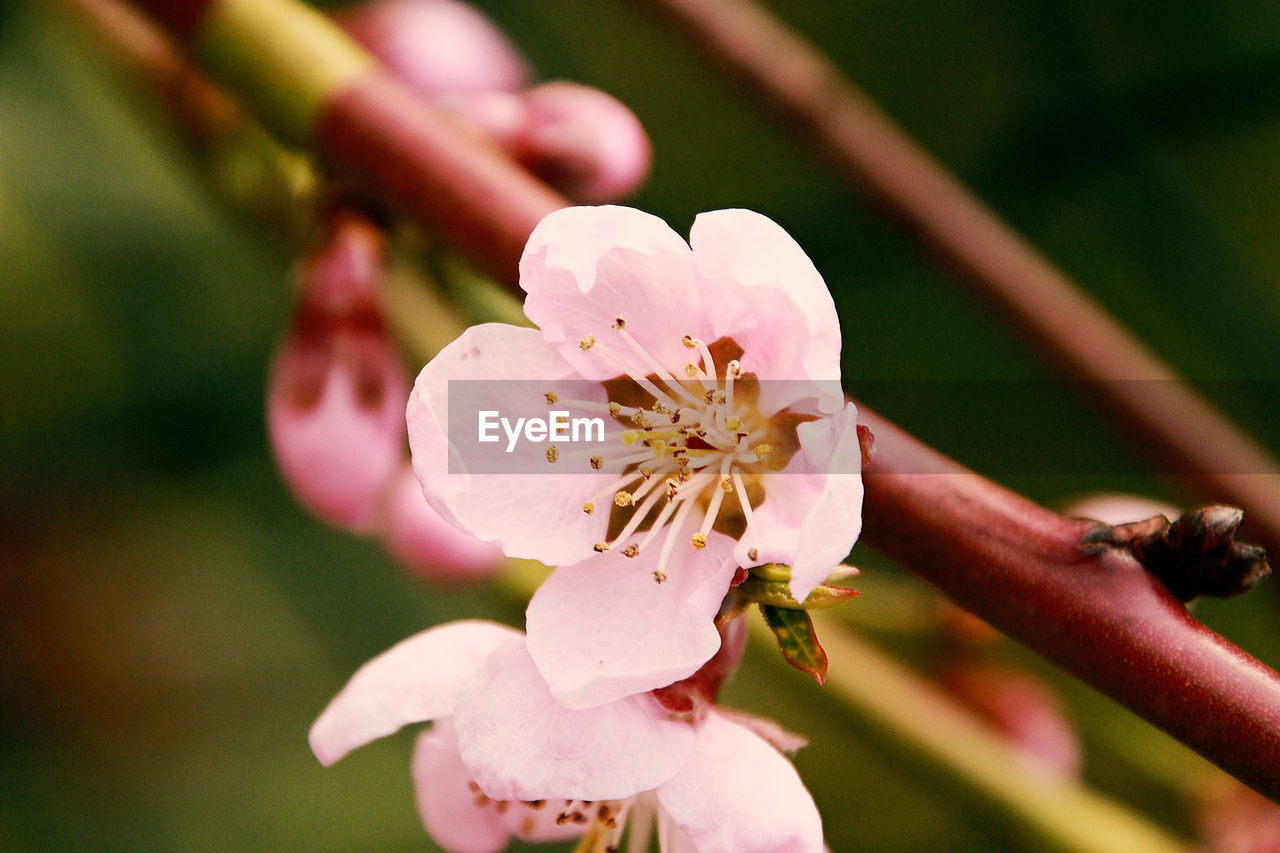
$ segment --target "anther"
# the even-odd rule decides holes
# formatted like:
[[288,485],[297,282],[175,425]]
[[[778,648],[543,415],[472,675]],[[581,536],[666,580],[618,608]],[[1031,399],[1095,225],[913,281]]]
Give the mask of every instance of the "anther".
[[619,416],[622,408],[621,405],[616,402],[610,402],[608,405],[608,409],[610,414],[615,417]]
[[688,377],[692,379],[697,377],[700,371],[695,364],[687,363],[685,366],[685,372]]
[[617,507],[625,507],[634,505],[634,498],[632,494],[624,490],[619,490],[614,497],[614,502]]
[[593,470],[601,470],[603,466],[603,457],[599,456],[592,456],[590,459],[590,465]]
[[610,547],[607,542],[600,541],[593,545],[593,550],[598,553],[603,553],[608,551]]
[[593,502],[585,502],[582,507],[584,512],[589,515],[593,513],[595,508]]
[[526,801],[525,804],[528,808],[535,810],[539,810],[545,807],[546,803],[546,799],[540,799],[538,800]]
[[553,405],[558,402],[559,398],[558,394],[553,391],[549,391],[544,394],[544,396],[548,405]]
[[612,328],[616,330],[621,330],[626,328],[627,324],[626,318],[621,315],[617,315],[615,319],[615,323]]
[[698,347],[698,343],[691,335],[687,334],[682,337],[682,344],[687,348],[694,349]]
[[589,334],[579,341],[579,346],[582,351],[586,351],[593,347],[596,342],[594,335]]
[[666,482],[665,488],[668,499],[674,499],[678,493],[680,484],[679,480],[669,478]]
[[638,470],[642,477],[647,480],[651,478],[653,474],[653,470],[645,466],[641,466]]
[[659,570],[653,572],[653,576],[657,584],[663,584],[668,579],[666,573]]
[[550,463],[555,463],[560,455],[557,447],[553,445],[549,445],[545,452],[546,459]]
[[757,459],[762,459],[767,456],[772,452],[772,448],[770,444],[766,443],[761,444],[756,446],[754,450]]
[[725,424],[726,428],[732,431],[738,430],[741,426],[741,418],[735,414],[726,419]]
[[743,373],[739,360],[731,360],[727,365],[726,369],[727,375],[731,376],[736,379],[742,377]]
[[700,532],[693,534],[691,541],[694,548],[700,550],[705,548],[707,543],[707,538],[705,534]]
[[627,430],[622,433],[621,437],[623,442],[628,446],[634,445],[639,437],[638,433],[633,430]]
[[623,548],[621,552],[625,557],[632,558],[637,557],[640,551],[638,544],[632,543]]

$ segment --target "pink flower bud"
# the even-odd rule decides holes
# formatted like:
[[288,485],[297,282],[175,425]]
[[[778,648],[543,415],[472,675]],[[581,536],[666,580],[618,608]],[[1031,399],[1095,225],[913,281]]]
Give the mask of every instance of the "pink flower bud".
[[404,414],[411,382],[380,316],[377,285],[382,255],[381,238],[373,227],[359,219],[345,218],[335,221],[330,239],[310,254],[301,267],[301,293],[293,324],[272,365],[268,385],[267,416],[271,446],[283,477],[300,502],[326,521],[354,530],[365,530],[374,520],[382,492],[401,464],[406,436]]
[[504,557],[497,549],[459,530],[444,519],[428,504],[410,467],[406,464],[387,492],[384,526],[381,534],[383,543],[389,552],[404,565],[426,580],[437,582],[465,582],[483,580],[497,571]]
[[1065,717],[1056,694],[1035,676],[1010,667],[960,665],[945,672],[940,679],[944,687],[966,706],[990,723],[1018,749],[1029,767],[1057,778],[1079,778],[1082,761],[1082,749],[1078,736]]
[[569,82],[551,82],[518,94],[497,93],[470,97],[450,104],[501,145],[510,155],[539,177],[577,201],[593,203],[615,200],[633,191],[647,176],[651,160],[650,142],[639,120],[626,106],[600,90]]
[[518,90],[527,85],[528,71],[525,62],[494,24],[473,8],[455,0],[378,0],[335,15],[335,20],[354,39],[375,55],[399,78],[422,97],[431,100],[447,95]]

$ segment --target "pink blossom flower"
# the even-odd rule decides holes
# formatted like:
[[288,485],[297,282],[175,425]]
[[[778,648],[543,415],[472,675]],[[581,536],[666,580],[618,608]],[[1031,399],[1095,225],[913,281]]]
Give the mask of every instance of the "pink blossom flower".
[[552,840],[592,832],[602,848],[619,840],[628,816],[632,816],[632,834],[648,831],[635,823],[641,813],[656,813],[664,851],[822,851],[821,821],[812,800],[790,763],[764,740],[730,716],[713,710],[698,724],[675,719],[649,694],[635,695],[583,711],[558,704],[530,658],[521,633],[489,622],[461,621],[430,629],[404,641],[363,666],[319,717],[310,732],[311,749],[325,766],[355,748],[411,723],[434,719],[434,727],[420,736],[412,765],[419,808],[428,831],[447,849],[466,853],[502,850],[511,836],[532,840]]
[[[533,232],[520,264],[526,314],[539,330],[492,324],[473,327],[428,364],[418,378],[407,412],[413,463],[428,499],[448,520],[511,555],[559,566],[531,601],[528,613],[529,649],[558,700],[582,708],[667,684],[695,672],[720,645],[711,619],[739,569],[774,561],[791,566],[791,593],[801,601],[846,557],[860,530],[862,490],[856,411],[839,390],[840,329],[831,296],[809,258],[779,226],[757,213],[729,209],[700,215],[687,243],[659,219],[628,207],[570,207],[547,216]],[[467,428],[450,430],[450,382],[469,391],[454,406],[525,412],[550,405],[601,416],[607,436],[588,449],[546,448],[543,468],[509,475],[485,473],[476,456],[473,413],[453,412]]]

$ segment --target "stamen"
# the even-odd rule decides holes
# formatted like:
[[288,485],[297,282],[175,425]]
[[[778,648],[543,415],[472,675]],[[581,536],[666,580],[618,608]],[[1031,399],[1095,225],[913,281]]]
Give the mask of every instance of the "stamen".
[[549,445],[545,452],[546,458],[549,463],[555,463],[559,456],[559,449],[554,445]]
[[608,543],[603,541],[593,544],[593,550],[598,553],[603,553],[608,551],[610,547]]
[[621,507],[632,506],[634,503],[634,499],[632,494],[624,490],[620,490],[615,494],[614,501],[616,506]]
[[763,443],[758,445],[754,448],[754,452],[757,459],[762,459],[769,455],[772,451],[771,445],[767,443]]
[[579,346],[582,351],[587,351],[595,345],[596,341],[594,335],[589,334],[579,341]]
[[618,315],[615,319],[615,324],[611,327],[615,330],[622,330],[626,328],[627,322],[624,316]]
[[557,393],[553,391],[545,392],[544,396],[548,405],[554,405],[559,401],[559,397]]
[[667,370],[651,355],[626,331],[624,326],[615,326],[620,337],[641,360],[649,371],[661,379],[676,396],[681,396],[692,402],[696,402],[696,398]]
[[585,502],[582,507],[584,512],[589,515],[594,513],[595,508],[593,502]]
[[731,474],[746,524],[744,535],[750,537],[751,552],[758,553],[758,537],[753,524],[753,517],[751,505],[740,472],[735,469]]

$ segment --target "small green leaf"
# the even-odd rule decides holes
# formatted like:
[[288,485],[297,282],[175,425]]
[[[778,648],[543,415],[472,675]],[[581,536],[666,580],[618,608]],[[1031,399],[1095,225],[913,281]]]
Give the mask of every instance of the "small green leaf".
[[761,604],[760,608],[767,623],[774,633],[785,659],[792,665],[811,674],[820,685],[825,682],[828,660],[825,652],[817,638],[810,614],[804,610]]
[[831,607],[859,594],[858,590],[826,584],[820,585],[812,591],[802,604],[791,595],[789,582],[762,578],[753,574],[735,589],[742,598],[752,602],[782,608],[809,610]]

